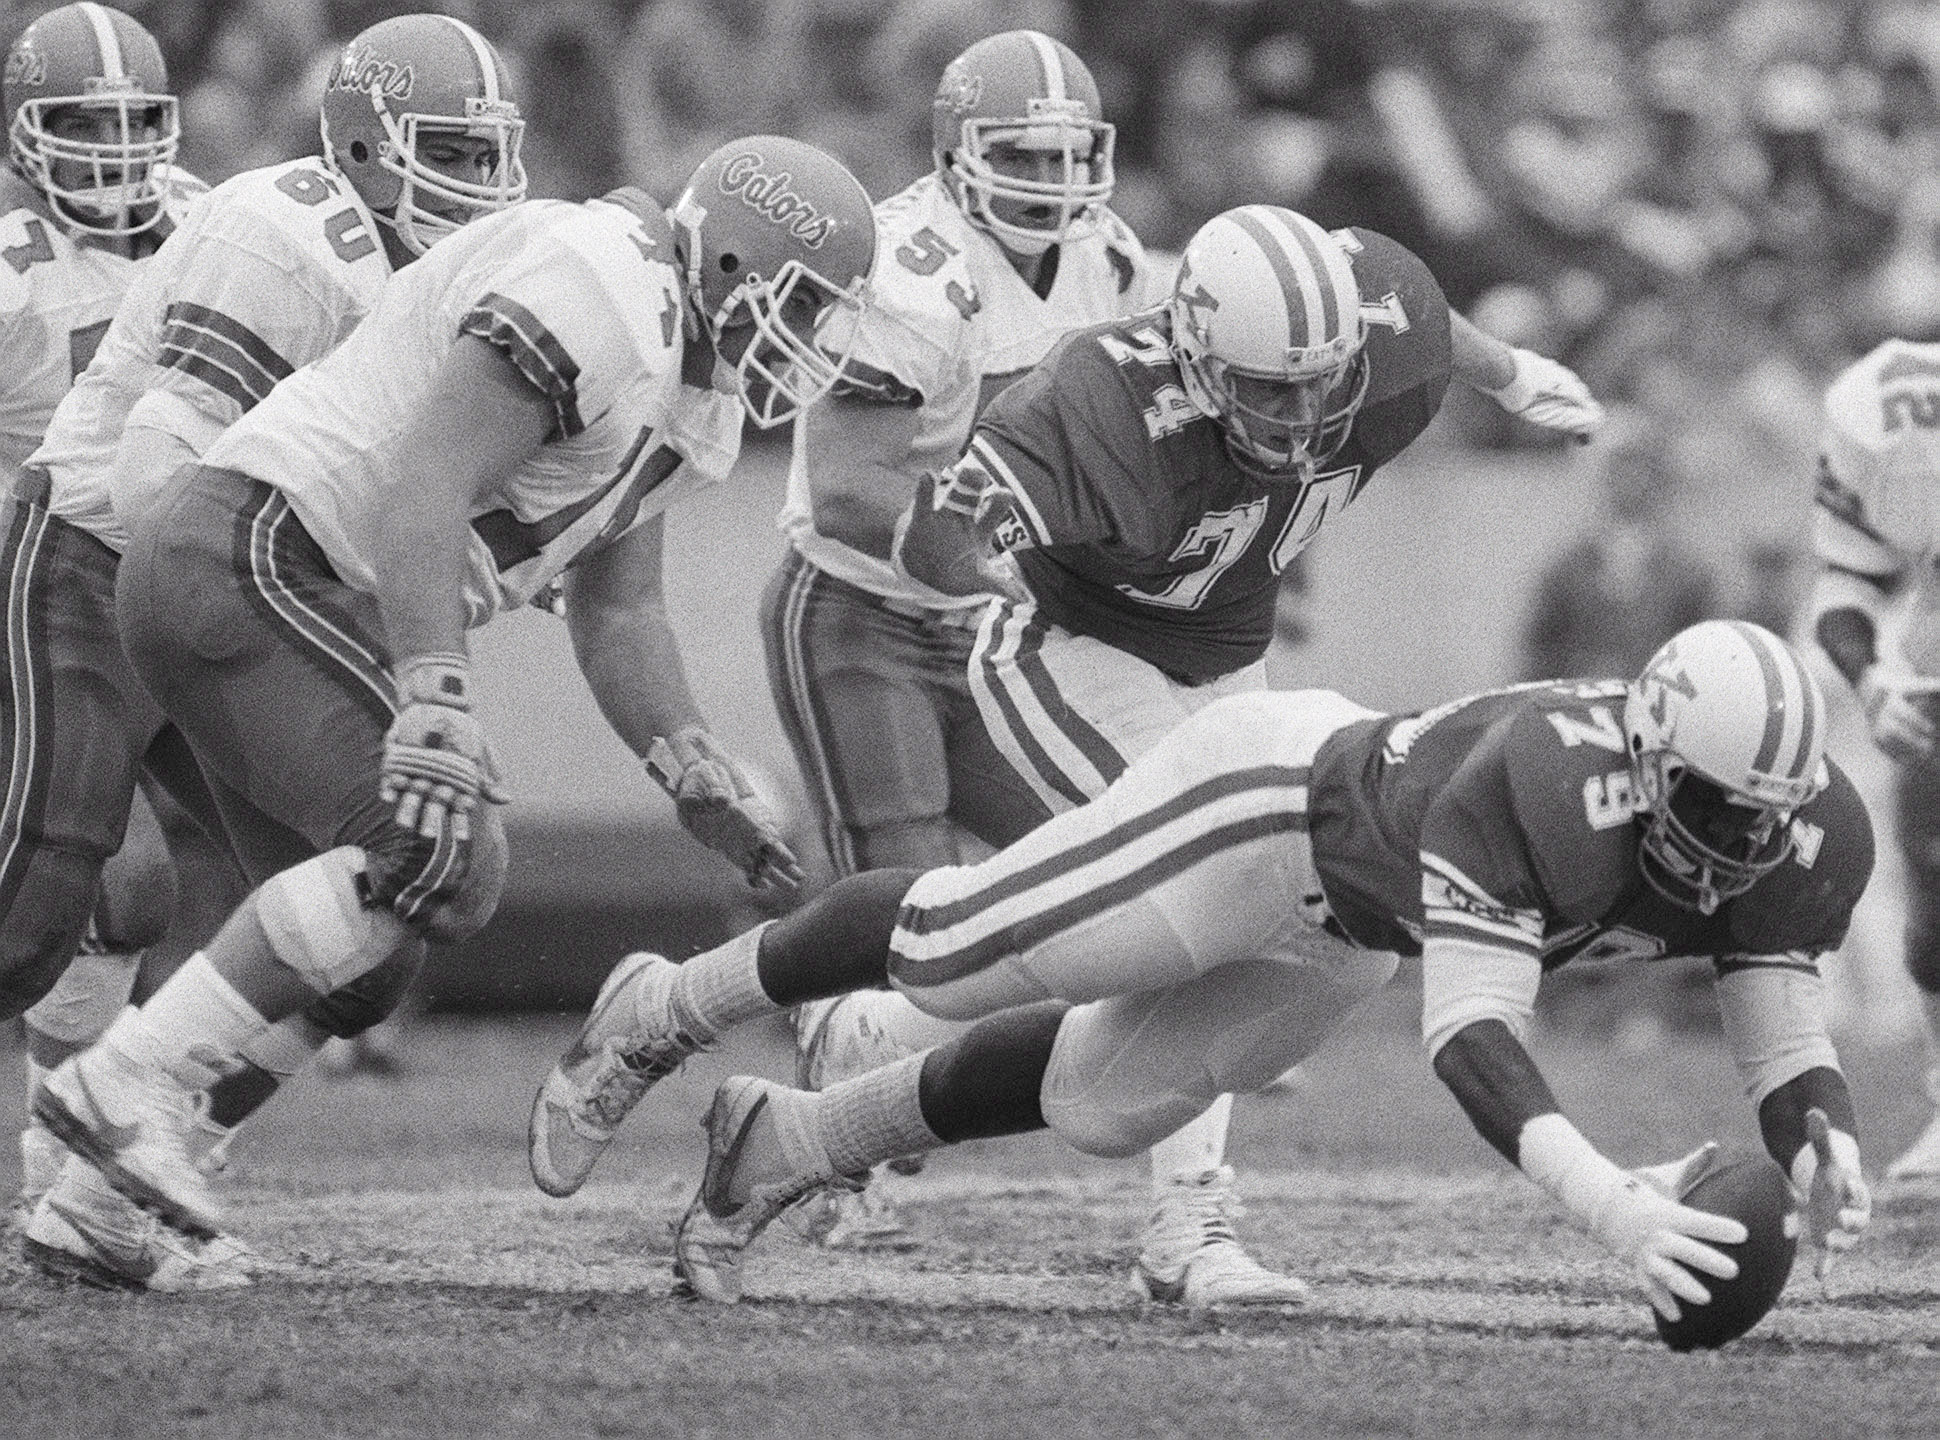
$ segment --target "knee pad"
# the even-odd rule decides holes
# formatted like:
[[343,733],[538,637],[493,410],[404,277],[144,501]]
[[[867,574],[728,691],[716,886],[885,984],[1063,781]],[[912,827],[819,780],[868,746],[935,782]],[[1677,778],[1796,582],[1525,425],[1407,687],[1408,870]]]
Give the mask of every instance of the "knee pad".
[[425,944],[414,938],[406,941],[391,957],[372,970],[320,998],[304,1009],[303,1018],[330,1036],[341,1039],[353,1039],[392,1014],[419,973],[425,956]]
[[370,900],[363,849],[343,845],[278,873],[257,889],[253,901],[257,918],[277,958],[315,990],[327,994],[378,967],[396,951],[411,932],[386,904]]

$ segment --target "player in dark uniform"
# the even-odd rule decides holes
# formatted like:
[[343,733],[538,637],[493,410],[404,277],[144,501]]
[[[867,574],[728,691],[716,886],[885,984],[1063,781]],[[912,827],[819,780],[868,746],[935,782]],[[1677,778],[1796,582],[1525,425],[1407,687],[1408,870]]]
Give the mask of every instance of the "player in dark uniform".
[[1425,1048],[1480,1132],[1628,1264],[1664,1314],[1707,1297],[1696,1272],[1729,1276],[1732,1262],[1707,1244],[1742,1239],[1737,1222],[1680,1206],[1660,1189],[1676,1166],[1642,1179],[1611,1164],[1564,1117],[1522,1043],[1542,974],[1569,960],[1712,956],[1727,1040],[1755,1103],[1767,1147],[1809,1202],[1809,1230],[1826,1254],[1850,1246],[1870,1218],[1850,1097],[1823,1023],[1815,957],[1838,943],[1872,866],[1871,824],[1849,780],[1825,758],[1824,704],[1810,675],[1779,638],[1744,622],[1706,622],[1674,637],[1635,681],[1546,682],[1472,696],[1414,716],[1380,716],[1326,691],[1251,693],[1207,706],[1135,763],[1101,796],[976,866],[866,874],[841,882],[805,909],[685,963],[638,967],[607,1003],[632,1019],[624,1044],[663,1075],[735,1023],[812,997],[887,981],[931,1014],[980,1021],[960,1039],[812,1095],[746,1076],[725,1081],[713,1100],[708,1172],[676,1243],[680,1268],[704,1296],[735,1298],[742,1249],[786,1202],[907,1151],[1049,1126],[1089,1154],[1129,1154],[1226,1090],[1256,1089],[1313,1051],[1355,1003],[1387,980],[1400,953],[1423,957]]

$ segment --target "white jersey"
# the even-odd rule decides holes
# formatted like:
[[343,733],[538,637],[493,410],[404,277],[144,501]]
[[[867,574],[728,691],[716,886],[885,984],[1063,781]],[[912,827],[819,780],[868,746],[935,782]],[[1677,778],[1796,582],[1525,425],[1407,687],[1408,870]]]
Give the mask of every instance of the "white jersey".
[[291,376],[210,448],[203,463],[248,474],[281,490],[346,585],[374,593],[376,536],[385,508],[380,488],[410,481],[410,459],[390,453],[461,336],[474,335],[499,348],[552,403],[555,424],[546,442],[499,486],[474,502],[466,595],[469,624],[526,603],[580,556],[662,511],[675,499],[725,475],[738,453],[742,412],[737,396],[706,374],[682,378],[705,362],[685,347],[671,227],[658,209],[643,215],[617,202],[536,200],[472,221],[397,274],[366,319],[336,351]]
[[[133,414],[143,426],[170,434],[197,455],[298,367],[333,350],[371,307],[392,272],[373,220],[353,188],[311,158],[243,172],[211,191],[136,275],[90,365],[60,405],[32,462],[48,469],[52,482],[50,510],[121,551],[128,537],[113,508],[109,482],[120,437]],[[157,490],[169,477],[159,473],[140,477]]]
[[[69,234],[52,213],[40,193],[10,169],[0,165],[0,468],[0,476],[11,476],[38,447],[61,400],[88,365],[136,272],[149,261],[119,254],[112,243]],[[168,210],[172,219],[206,187],[178,169]],[[154,242],[140,239],[138,249]]]
[[1940,345],[1888,340],[1839,375],[1828,390],[1820,453],[1815,514],[1815,546],[1820,563],[1868,577],[1890,590],[1913,581],[1899,614],[1888,616],[1890,629],[1916,613],[1940,613],[1940,466]]
[[[920,409],[918,431],[905,465],[913,483],[923,471],[944,469],[961,456],[984,404],[1005,385],[1036,364],[1065,333],[1144,309],[1169,293],[1171,275],[1152,264],[1129,227],[1108,212],[1092,235],[1060,245],[1050,296],[1041,299],[1016,271],[998,242],[968,220],[934,173],[875,206],[878,258],[849,369],[864,390]],[[983,604],[988,597],[945,595],[896,574],[888,563],[820,534],[814,527],[803,427],[798,422],[781,527],[804,557],[819,568],[871,592],[941,609]]]

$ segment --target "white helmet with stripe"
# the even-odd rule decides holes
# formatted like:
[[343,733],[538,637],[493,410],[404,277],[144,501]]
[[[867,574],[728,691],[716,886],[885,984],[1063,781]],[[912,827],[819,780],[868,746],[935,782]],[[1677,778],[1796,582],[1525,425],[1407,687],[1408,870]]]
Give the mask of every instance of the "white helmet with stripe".
[[1114,127],[1102,120],[1099,90],[1085,63],[1064,43],[1034,30],[1013,30],[986,37],[969,47],[945,68],[933,101],[933,153],[938,171],[968,218],[1015,252],[1034,254],[1093,230],[1114,189]]
[[180,134],[177,99],[169,92],[165,64],[158,44],[145,27],[121,10],[85,0],[49,11],[26,28],[14,42],[5,60],[4,99],[11,162],[18,172],[46,195],[56,214],[74,229],[100,235],[131,235],[150,229],[162,219]]
[[1792,815],[1826,786],[1826,706],[1816,682],[1791,647],[1761,626],[1740,621],[1706,621],[1678,633],[1655,654],[1629,690],[1624,716],[1639,814],[1645,820],[1639,860],[1651,886],[1680,905],[1710,914],[1723,900],[1742,893],[1789,857],[1794,846]]
[[[528,179],[521,159],[522,121],[505,63],[493,45],[472,26],[443,14],[422,13],[397,16],[370,26],[346,43],[327,75],[320,119],[324,156],[414,255],[472,220],[523,199]],[[474,174],[453,173],[456,167],[427,164],[419,145],[433,134],[482,142]]]
[[1307,217],[1277,206],[1247,205],[1218,214],[1195,234],[1184,251],[1170,303],[1172,338],[1187,394],[1197,408],[1220,424],[1233,457],[1247,469],[1304,475],[1340,450],[1368,386],[1365,321],[1348,251],[1335,237]]

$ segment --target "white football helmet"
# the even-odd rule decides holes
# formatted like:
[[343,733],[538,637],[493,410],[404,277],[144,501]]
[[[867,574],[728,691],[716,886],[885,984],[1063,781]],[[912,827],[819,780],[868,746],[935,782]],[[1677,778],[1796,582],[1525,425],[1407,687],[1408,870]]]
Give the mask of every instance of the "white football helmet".
[[1348,251],[1331,234],[1305,216],[1277,206],[1247,205],[1217,215],[1195,234],[1184,251],[1170,303],[1173,347],[1188,396],[1196,407],[1221,425],[1233,458],[1248,470],[1306,475],[1341,449],[1367,389],[1366,326]]
[[1640,815],[1646,823],[1639,856],[1645,877],[1657,891],[1681,905],[1709,915],[1724,900],[1743,892],[1790,857],[1794,843],[1792,816],[1827,785],[1825,703],[1814,678],[1786,642],[1762,627],[1742,621],[1706,621],[1678,633],[1655,654],[1630,688],[1623,715]]
[[[1014,30],[990,36],[969,47],[945,68],[933,100],[933,153],[937,169],[967,217],[1012,249],[1030,255],[1092,232],[1114,189],[1114,127],[1102,120],[1099,90],[1086,65],[1067,45],[1035,30]],[[1011,173],[991,156],[997,147],[1051,162],[1040,177]]]

